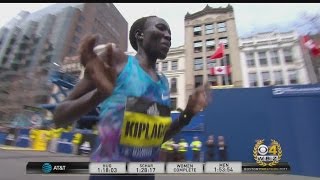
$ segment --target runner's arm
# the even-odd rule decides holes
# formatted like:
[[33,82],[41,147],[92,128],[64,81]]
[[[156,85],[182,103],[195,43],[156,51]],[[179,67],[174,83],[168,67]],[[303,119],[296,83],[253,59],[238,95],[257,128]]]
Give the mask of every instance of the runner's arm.
[[211,96],[209,92],[209,85],[207,82],[205,86],[200,86],[194,90],[196,91],[191,95],[189,97],[187,105],[184,111],[180,115],[178,119],[173,122],[167,131],[165,135],[164,140],[166,140],[172,137],[179,132],[180,132],[183,127],[189,124],[193,116],[205,108],[208,104],[211,98]]
[[[74,121],[78,120],[82,116],[87,114],[109,96],[108,94],[103,94],[99,92],[96,88],[93,80],[91,79],[89,74],[85,71],[84,78],[80,80],[80,82],[76,85],[74,89],[66,99],[66,100],[59,104],[56,109],[54,113],[54,120],[57,126],[65,126],[66,124],[70,124]],[[115,70],[118,76],[123,69],[127,61],[127,56],[117,46],[112,48],[112,58]],[[106,56],[103,52],[100,56]]]
[[71,123],[87,113],[97,106],[104,98],[97,90],[94,85],[92,81],[85,76],[75,87],[74,89],[66,99],[58,105],[57,106],[53,118],[58,127],[64,126]]
[[168,140],[181,131],[184,126],[188,125],[194,115],[191,111],[187,110],[185,110],[185,111],[181,113],[179,117],[175,120],[174,120],[169,128],[166,133],[163,142],[164,140],[164,142]]

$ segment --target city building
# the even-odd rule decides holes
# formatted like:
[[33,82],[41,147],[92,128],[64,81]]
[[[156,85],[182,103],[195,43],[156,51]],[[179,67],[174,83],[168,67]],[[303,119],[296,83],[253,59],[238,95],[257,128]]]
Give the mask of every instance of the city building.
[[36,45],[30,53],[32,58],[28,59],[32,62],[35,62],[43,46],[41,42],[43,42],[47,39],[52,43],[53,47],[51,62],[61,62],[65,56],[73,56],[77,54],[78,45],[85,34],[101,34],[100,43],[111,42],[117,43],[121,49],[125,51],[127,48],[128,24],[120,13],[113,4],[109,3],[63,3],[53,5],[33,13],[29,14],[25,12],[23,14],[23,18],[13,18],[21,20],[17,23],[10,23],[10,34],[6,36],[1,44],[0,57],[0,66],[10,67],[16,61],[21,61],[17,53],[24,50],[23,48],[13,49],[13,47],[18,46],[22,43],[24,39],[29,39],[33,36],[37,39]]
[[[212,86],[241,87],[242,85],[242,80],[240,64],[240,57],[238,43],[238,39],[233,8],[230,4],[226,7],[214,8],[207,6],[202,10],[192,14],[187,13],[185,16],[185,42],[186,64],[185,71],[186,69],[186,98],[193,92],[194,88],[208,81]],[[219,66],[231,66],[231,73],[222,75],[210,75],[210,68]],[[225,50],[225,56],[223,59],[211,60],[209,58],[215,51],[220,43],[224,44]]]
[[167,78],[169,83],[170,89],[170,95],[172,107],[172,110],[182,109],[182,111],[185,107],[187,102],[185,88],[186,79],[185,74],[185,65],[186,61],[185,52],[184,46],[178,46],[180,47],[170,48],[166,59],[157,61],[157,71],[163,73]]
[[250,37],[242,38],[239,40],[239,44],[241,52],[241,65],[243,81],[243,87],[260,87],[278,85],[307,84],[310,82],[307,72],[305,60],[304,60],[298,34],[294,31],[289,32],[268,32],[256,34]]
[[[33,13],[23,11],[10,21],[4,27],[0,29],[0,73],[7,71],[12,71],[26,70],[26,77],[32,72],[41,71],[44,82],[47,82],[49,73],[55,64],[62,64],[63,58],[76,56],[78,47],[81,40],[86,34],[100,34],[99,44],[109,42],[116,43],[123,51],[127,51],[128,41],[128,23],[112,3],[62,3],[49,6]],[[36,104],[43,103],[49,101],[49,93],[47,93],[47,97],[39,98],[43,101],[34,103]],[[0,79],[3,85],[3,81],[4,77],[0,75]],[[10,96],[16,96],[11,92]],[[35,75],[38,80],[40,76]],[[9,93],[11,89],[6,89]],[[27,96],[27,92],[23,95]]]

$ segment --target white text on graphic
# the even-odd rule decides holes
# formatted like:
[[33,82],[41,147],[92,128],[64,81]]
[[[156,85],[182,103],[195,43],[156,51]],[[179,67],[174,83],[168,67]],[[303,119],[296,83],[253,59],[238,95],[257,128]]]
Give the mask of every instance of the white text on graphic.
[[57,165],[53,167],[53,170],[61,170],[61,171],[65,170],[65,167],[67,166],[57,166]]

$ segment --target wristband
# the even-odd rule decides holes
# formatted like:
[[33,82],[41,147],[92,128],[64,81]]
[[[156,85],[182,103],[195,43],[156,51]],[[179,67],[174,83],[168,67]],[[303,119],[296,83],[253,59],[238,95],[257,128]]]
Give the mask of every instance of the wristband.
[[189,111],[184,111],[184,113],[183,111],[179,117],[179,124],[183,125],[184,126],[188,125],[190,122],[193,116],[194,116],[193,113],[192,113]]

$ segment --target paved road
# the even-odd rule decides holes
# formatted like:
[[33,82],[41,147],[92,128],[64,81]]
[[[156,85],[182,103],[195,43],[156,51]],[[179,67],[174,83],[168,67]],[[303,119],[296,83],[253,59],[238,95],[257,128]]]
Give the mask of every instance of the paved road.
[[[85,162],[90,160],[86,157],[75,156],[66,154],[54,154],[46,152],[22,151],[0,150],[0,180],[43,180],[41,179],[50,180],[88,180],[88,175],[49,175],[34,175],[26,174],[26,166],[27,162],[32,161],[47,161],[78,162]],[[275,179],[284,180],[298,180],[302,179],[307,180],[320,180],[320,178],[303,177],[299,176],[283,175],[188,175],[158,175],[155,180],[192,180],[197,178],[199,180],[238,180],[271,180]]]

